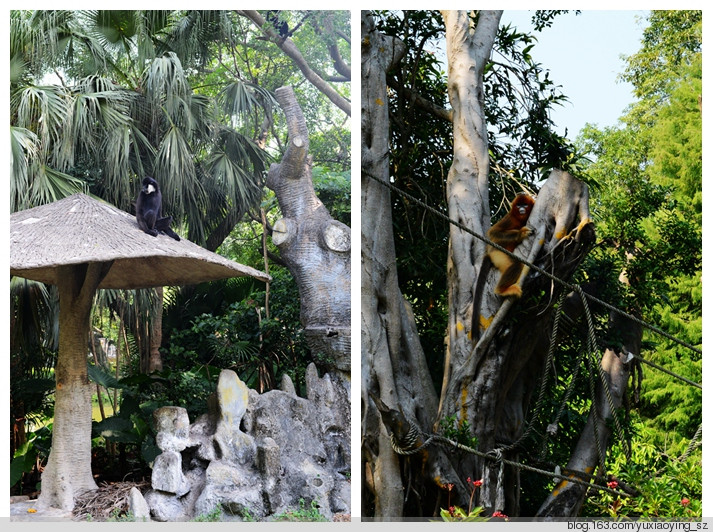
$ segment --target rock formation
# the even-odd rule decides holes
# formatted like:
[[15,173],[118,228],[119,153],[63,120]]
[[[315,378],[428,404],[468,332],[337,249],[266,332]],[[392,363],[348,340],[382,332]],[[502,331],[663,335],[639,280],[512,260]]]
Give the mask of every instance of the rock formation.
[[178,407],[162,407],[153,412],[157,446],[162,452],[153,462],[152,489],[144,495],[152,519],[158,521],[183,521],[220,511],[222,520],[265,519],[300,507],[300,499],[309,506],[315,501],[321,514],[329,520],[335,514],[350,513],[350,395],[341,382],[333,383],[329,373],[320,378],[313,364],[306,371],[306,398],[298,397],[290,378],[283,377],[281,389],[260,394],[248,388],[232,370],[222,370],[216,391],[217,407],[190,423],[185,409]]

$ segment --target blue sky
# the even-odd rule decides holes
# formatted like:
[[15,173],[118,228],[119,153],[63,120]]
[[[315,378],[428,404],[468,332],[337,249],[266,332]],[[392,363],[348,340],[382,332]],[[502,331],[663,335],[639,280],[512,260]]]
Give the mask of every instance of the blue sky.
[[[632,86],[616,79],[623,72],[625,64],[621,57],[630,55],[638,51],[648,11],[606,11],[584,10],[577,16],[572,12],[556,17],[552,26],[536,34],[538,41],[531,53],[534,60],[550,71],[550,77],[570,100],[563,107],[556,107],[552,117],[560,134],[564,134],[565,126],[568,130],[568,138],[573,139],[586,123],[595,124],[601,128],[616,125],[626,106],[633,102]],[[501,24],[510,22],[523,32],[531,32],[531,11],[511,11],[505,10]]]

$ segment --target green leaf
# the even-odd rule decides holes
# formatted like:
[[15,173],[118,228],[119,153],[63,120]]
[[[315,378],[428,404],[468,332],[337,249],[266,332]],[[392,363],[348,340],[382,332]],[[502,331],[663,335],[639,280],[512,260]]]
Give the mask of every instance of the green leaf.
[[153,436],[148,436],[142,441],[141,448],[141,455],[145,462],[152,466],[155,459],[162,452],[156,445]]
[[131,421],[122,417],[114,416],[94,424],[92,429],[93,437],[101,436],[110,441],[120,443],[127,443],[136,444],[140,443]]
[[95,365],[88,365],[88,373],[90,380],[106,388],[114,388],[121,389],[125,387],[113,375],[103,368]]

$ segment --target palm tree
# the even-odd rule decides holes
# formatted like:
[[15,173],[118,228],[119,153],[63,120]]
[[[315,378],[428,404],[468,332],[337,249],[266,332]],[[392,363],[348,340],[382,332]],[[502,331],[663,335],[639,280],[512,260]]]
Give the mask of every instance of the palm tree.
[[[234,223],[260,198],[267,155],[246,134],[235,127],[241,116],[258,111],[270,112],[274,103],[270,93],[237,78],[212,98],[193,92],[180,57],[168,47],[179,42],[182,55],[189,58],[191,49],[204,52],[214,38],[230,38],[228,20],[211,12],[77,11],[12,12],[11,18],[13,78],[11,82],[12,211],[52,201],[84,188],[128,211],[135,197],[136,179],[150,172],[163,184],[165,209],[184,225],[190,239],[204,242],[211,235],[213,250],[227,236],[226,217]],[[51,71],[53,84],[35,82],[42,74],[44,81]],[[212,234],[223,225],[219,240]]]
[[[261,199],[264,172],[269,157],[252,139],[241,117],[271,112],[274,101],[267,91],[238,79],[209,97],[193,91],[186,67],[188,57],[203,58],[216,40],[231,39],[230,17],[215,12],[129,11],[11,11],[11,212],[51,202],[78,192],[89,192],[131,213],[139,181],[148,173],[162,183],[165,211],[172,216],[178,228],[192,240],[216,249],[251,206]],[[160,342],[159,332],[137,323],[134,336],[153,346]],[[160,305],[155,306],[150,322],[160,323]],[[13,358],[24,357],[23,349],[12,352]],[[25,282],[17,290],[29,289]]]

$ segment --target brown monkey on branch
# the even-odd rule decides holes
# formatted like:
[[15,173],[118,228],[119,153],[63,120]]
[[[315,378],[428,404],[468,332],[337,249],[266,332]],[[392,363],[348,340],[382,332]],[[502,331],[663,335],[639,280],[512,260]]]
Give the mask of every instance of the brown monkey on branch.
[[[523,294],[518,281],[524,265],[503,252],[488,244],[474,293],[471,334],[474,341],[479,337],[479,307],[485,282],[493,264],[500,272],[500,278],[494,290],[495,294],[505,297],[511,297],[518,298]],[[519,193],[512,202],[509,213],[489,229],[487,235],[490,240],[511,252],[531,233],[526,224],[535,202],[533,198],[527,193]]]

